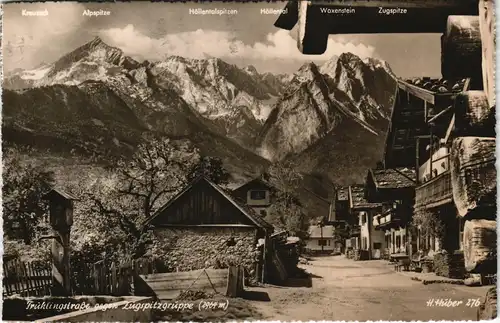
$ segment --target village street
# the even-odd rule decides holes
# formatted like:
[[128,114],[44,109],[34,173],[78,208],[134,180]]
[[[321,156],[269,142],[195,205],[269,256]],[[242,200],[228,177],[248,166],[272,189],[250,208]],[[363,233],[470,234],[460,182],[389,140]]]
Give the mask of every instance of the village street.
[[[360,320],[476,320],[477,307],[469,307],[465,305],[469,299],[483,299],[486,290],[482,287],[477,288],[446,284],[433,284],[425,285],[420,282],[411,280],[411,277],[394,271],[393,266],[388,265],[386,261],[355,261],[347,259],[343,256],[318,257],[307,265],[301,266],[313,275],[312,287],[279,287],[251,288],[255,293],[264,292],[268,294],[270,301],[252,301],[252,305],[264,316],[263,320],[284,320],[288,321],[297,320]],[[432,299],[450,299],[454,301],[463,301],[461,305],[454,307],[427,306],[427,302]]]

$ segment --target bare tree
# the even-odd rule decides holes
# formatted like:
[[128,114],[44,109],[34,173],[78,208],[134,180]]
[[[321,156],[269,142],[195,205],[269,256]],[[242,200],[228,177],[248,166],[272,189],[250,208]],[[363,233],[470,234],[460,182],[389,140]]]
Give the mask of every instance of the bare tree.
[[277,189],[273,197],[273,203],[269,214],[267,220],[280,229],[284,229],[297,236],[305,236],[308,227],[308,223],[306,213],[296,195],[301,187],[302,175],[296,171],[291,163],[286,162],[279,162],[271,166],[268,171],[268,179]]
[[121,180],[126,184],[118,189],[118,193],[125,196],[131,196],[141,201],[141,212],[145,218],[150,217],[160,204],[177,192],[182,186],[186,185],[188,179],[187,175],[199,157],[197,150],[192,147],[189,142],[184,141],[180,142],[176,142],[166,139],[152,139],[152,140],[140,145],[138,150],[130,161],[120,162],[118,167]]
[[[153,215],[158,208],[187,184],[189,171],[199,158],[197,150],[187,141],[174,141],[153,138],[139,146],[136,152],[131,159],[120,161],[113,174],[106,179],[102,179],[88,191],[84,194],[87,201],[90,201],[92,213],[102,215],[102,220],[109,228],[110,234],[120,236],[121,247],[134,257],[140,256],[144,253],[145,247],[151,237],[149,232],[143,226],[144,221]],[[118,228],[119,232],[112,231]]]

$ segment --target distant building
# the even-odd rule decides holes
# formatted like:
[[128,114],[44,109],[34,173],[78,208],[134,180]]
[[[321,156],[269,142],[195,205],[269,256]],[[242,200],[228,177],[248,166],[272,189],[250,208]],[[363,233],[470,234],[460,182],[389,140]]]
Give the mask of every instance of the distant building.
[[335,226],[336,227],[342,227],[348,222],[349,218],[349,202],[348,195],[349,187],[338,187],[335,192],[334,197],[330,204],[329,215],[326,224]]
[[366,197],[368,201],[373,202],[384,203],[384,208],[373,218],[373,225],[376,230],[384,231],[386,251],[386,255],[404,253],[410,255],[417,251],[417,242],[416,235],[412,241],[411,237],[411,225],[416,182],[415,170],[411,168],[400,167],[391,169],[369,169],[366,181]]
[[245,201],[247,206],[252,208],[255,212],[263,217],[267,216],[270,207],[272,203],[274,193],[276,190],[270,183],[259,177],[250,181],[239,187],[233,190],[233,195],[239,198],[240,200]]
[[334,226],[330,225],[323,226],[317,225],[311,225],[309,228],[309,236],[306,242],[306,251],[315,252],[317,253],[320,252],[330,253],[335,250],[334,237]]
[[384,238],[384,233],[376,230],[373,226],[373,218],[379,211],[382,206],[380,203],[370,203],[366,200],[364,186],[362,185],[354,185],[349,187],[349,206],[351,214],[357,216],[359,228],[359,240],[356,244],[358,245],[358,249],[362,250],[366,256],[367,259],[379,259],[382,257],[383,251],[386,248]]

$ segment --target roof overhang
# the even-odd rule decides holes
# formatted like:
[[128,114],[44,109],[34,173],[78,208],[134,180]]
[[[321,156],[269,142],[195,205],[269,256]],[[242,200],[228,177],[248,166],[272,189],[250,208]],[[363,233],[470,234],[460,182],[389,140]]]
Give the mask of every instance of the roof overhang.
[[[358,0],[335,1],[288,1],[281,14],[276,21],[274,25],[279,28],[290,30],[299,22],[299,12],[306,12],[307,23],[319,23],[323,28],[327,28],[329,34],[358,34],[391,33],[444,33],[448,16],[453,15],[478,15],[480,11],[476,1],[472,0],[420,0],[406,1],[402,0],[388,1]],[[326,14],[320,10],[349,10],[348,14]],[[380,14],[380,7],[395,10],[395,14]],[[308,9],[298,8],[304,6]]]

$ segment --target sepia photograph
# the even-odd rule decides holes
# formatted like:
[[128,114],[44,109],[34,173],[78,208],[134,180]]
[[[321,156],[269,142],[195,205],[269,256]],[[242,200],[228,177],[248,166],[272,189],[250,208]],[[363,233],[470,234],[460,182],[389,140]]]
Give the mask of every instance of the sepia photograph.
[[2,3],[2,216],[3,222],[2,321],[91,322],[361,321],[469,321],[494,320],[497,316],[497,209],[495,60],[496,38],[495,0],[411,0],[403,1],[334,1],[216,2],[37,2]]

